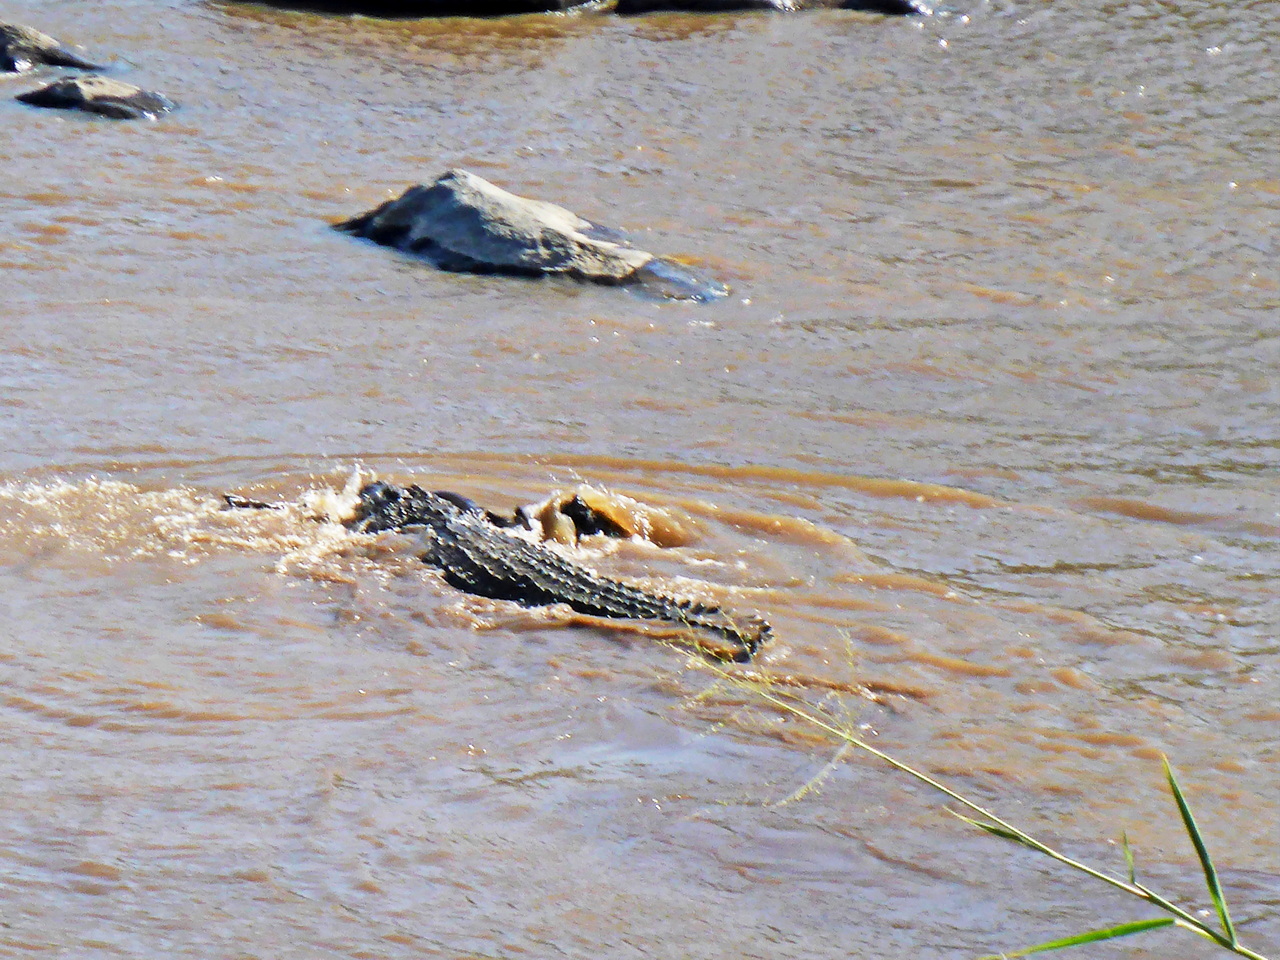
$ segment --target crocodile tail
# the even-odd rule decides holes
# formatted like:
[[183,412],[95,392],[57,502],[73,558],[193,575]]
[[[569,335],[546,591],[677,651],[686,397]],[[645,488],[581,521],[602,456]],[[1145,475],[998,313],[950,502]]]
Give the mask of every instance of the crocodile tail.
[[735,662],[744,663],[750,661],[758,651],[760,647],[772,637],[772,628],[768,623],[758,616],[752,616],[743,621],[734,621],[732,637],[739,645],[739,651],[734,658]]
[[771,625],[765,620],[757,615],[752,615],[745,620],[746,626],[739,635],[741,639],[744,654],[736,662],[746,662],[750,661],[759,648],[772,639],[773,634]]
[[714,604],[685,599],[674,602],[678,621],[716,634],[732,642],[736,649],[731,659],[735,662],[744,663],[750,661],[762,645],[772,637],[772,627],[759,616],[739,617]]

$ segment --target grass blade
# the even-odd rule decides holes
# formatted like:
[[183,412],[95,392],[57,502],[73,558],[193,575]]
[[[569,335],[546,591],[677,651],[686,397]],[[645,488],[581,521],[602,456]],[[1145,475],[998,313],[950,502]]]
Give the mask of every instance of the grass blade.
[[945,805],[942,810],[994,836],[1020,844],[1097,881],[1110,886],[1165,912],[1166,917],[1120,925],[1023,949],[1015,953],[993,955],[982,960],[1003,960],[1119,937],[1174,925],[1183,928],[1247,960],[1268,960],[1262,955],[1238,942],[1214,868],[1182,791],[1166,758],[1165,767],[1167,778],[1189,836],[1198,852],[1224,933],[1197,915],[1137,881],[1133,851],[1125,834],[1122,841],[1128,872],[1127,879],[1072,858],[1001,817],[937,779],[869,743],[852,724],[832,714],[824,702],[810,703],[790,691],[779,692],[770,686],[767,678],[742,678],[721,667],[712,667],[722,682],[751,693],[784,714],[880,760],[897,771],[938,792],[974,815],[969,817]]
[[1004,953],[982,958],[980,960],[1013,960],[1036,953],[1044,952],[1131,935],[1149,930],[1170,926],[1177,922],[1173,917],[1163,917],[1127,923],[1041,944],[1010,953]]
[[1000,826],[969,817],[949,808],[945,808],[947,812],[966,823],[979,828],[998,837],[1025,845],[1022,836],[1015,832]]
[[1127,866],[1129,882],[1131,884],[1136,885],[1136,868],[1133,853],[1127,838],[1127,832],[1122,834],[1122,846]]
[[1236,945],[1237,939],[1215,868],[1210,857],[1192,813],[1167,758],[1162,757],[1164,768],[1170,788],[1183,820],[1187,832],[1195,848],[1203,870],[1209,893],[1214,903],[1224,932],[1232,947]]

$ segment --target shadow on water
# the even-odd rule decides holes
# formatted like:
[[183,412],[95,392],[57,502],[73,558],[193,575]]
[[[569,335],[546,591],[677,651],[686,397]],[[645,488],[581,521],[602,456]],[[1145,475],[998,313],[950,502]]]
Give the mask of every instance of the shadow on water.
[[330,26],[349,31],[354,22],[359,24],[361,38],[383,36],[456,53],[475,52],[494,47],[507,47],[566,38],[577,32],[591,19],[532,10],[516,15],[504,15],[499,4],[475,4],[467,16],[405,12],[414,5],[352,3],[335,0],[275,0],[269,3],[246,3],[239,0],[206,0],[207,6],[226,16],[289,28]]
[[598,16],[610,13],[611,2],[604,0],[561,10],[542,9],[545,4],[530,0],[527,10],[514,13],[500,0],[471,4],[465,15],[446,11],[427,13],[429,4],[393,1],[364,3],[351,0],[262,0],[253,3],[242,0],[205,0],[206,4],[227,15],[293,27],[301,21],[358,19],[364,29],[390,28],[400,34],[407,30],[416,42],[430,44],[434,39],[451,52],[463,52],[458,45],[465,37],[477,45],[509,45],[568,37],[582,31],[587,25],[605,23],[622,24],[638,38],[651,41],[682,41],[745,29],[765,28],[778,14],[766,11],[738,11],[731,15],[722,14],[660,11],[637,17]]
[[484,14],[488,6],[476,6],[475,16],[416,16],[394,10],[405,5],[368,5],[318,0],[303,2],[242,3],[236,0],[206,0],[206,5],[227,18],[228,23],[253,28],[264,26],[288,33],[269,35],[276,41],[288,40],[288,45],[280,49],[292,57],[300,53],[295,40],[298,32],[334,45],[336,56],[357,50],[360,58],[413,69],[429,60],[434,69],[450,70],[456,57],[472,69],[477,60],[518,58],[520,65],[532,69],[540,67],[550,48],[592,30],[598,18],[536,13],[506,16]]

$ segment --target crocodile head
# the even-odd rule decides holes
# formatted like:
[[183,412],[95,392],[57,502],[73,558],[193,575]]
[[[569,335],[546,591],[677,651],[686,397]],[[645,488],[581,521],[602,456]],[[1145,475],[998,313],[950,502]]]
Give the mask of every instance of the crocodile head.
[[413,486],[403,488],[381,482],[371,482],[361,488],[354,517],[348,524],[355,532],[374,533],[390,530],[399,530],[415,526],[430,526],[459,516],[464,510],[451,499],[447,499]]

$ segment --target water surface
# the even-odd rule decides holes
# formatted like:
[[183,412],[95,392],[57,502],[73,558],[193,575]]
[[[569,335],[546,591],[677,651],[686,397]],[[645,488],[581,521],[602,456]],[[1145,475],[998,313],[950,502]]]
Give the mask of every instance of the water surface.
[[[12,0],[2,14],[115,59],[115,75],[174,97],[182,109],[157,123],[117,123],[25,107],[8,99],[37,80],[1,77],[0,399],[1,835],[4,949],[80,957],[970,957],[1145,914],[965,827],[909,782],[835,748],[720,684],[700,659],[654,635],[458,595],[415,561],[407,539],[356,540],[313,508],[266,514],[220,511],[222,491],[310,504],[362,474],[459,490],[501,510],[586,481],[668,510],[696,534],[686,547],[590,541],[576,555],[600,569],[764,614],[777,633],[758,669],[793,678],[880,744],[1078,854],[1124,870],[1116,838],[1127,830],[1149,884],[1203,902],[1195,863],[1160,784],[1162,752],[1180,769],[1247,937],[1262,953],[1280,951],[1278,543],[1276,63],[1280,18],[1272,4],[991,2],[925,21],[848,13],[378,22],[197,0]],[[734,294],[716,305],[647,302],[618,289],[443,273],[328,227],[455,165],[573,210],[726,279]],[[1092,951],[1091,956],[1212,956],[1210,946],[1159,934]]]

